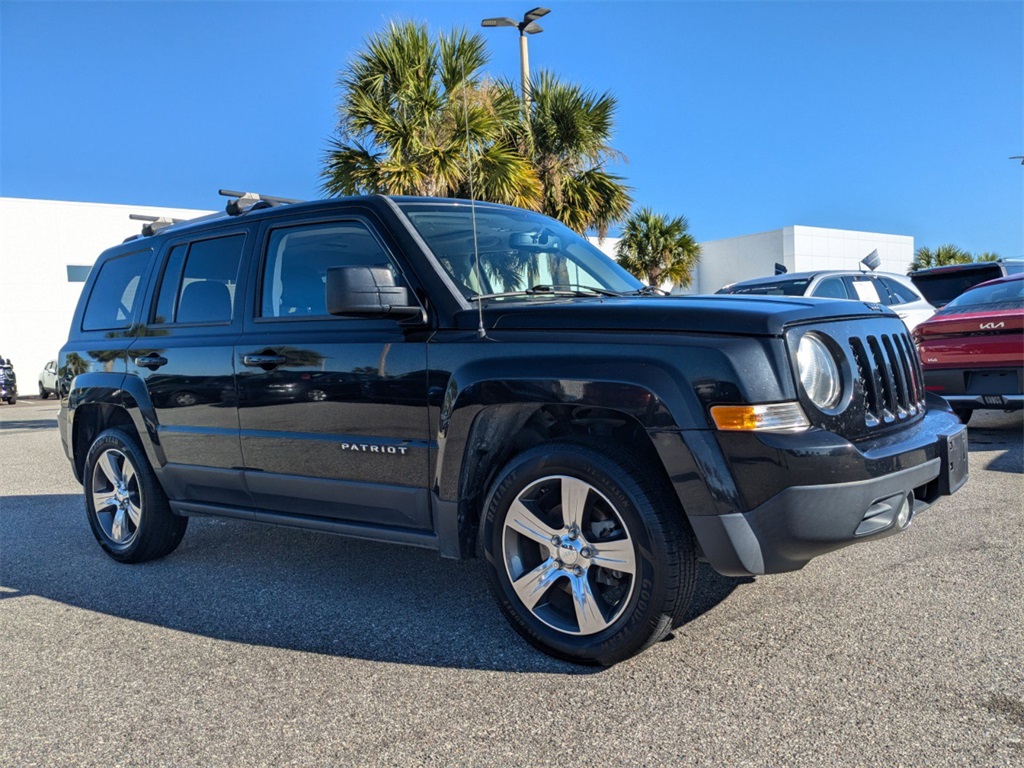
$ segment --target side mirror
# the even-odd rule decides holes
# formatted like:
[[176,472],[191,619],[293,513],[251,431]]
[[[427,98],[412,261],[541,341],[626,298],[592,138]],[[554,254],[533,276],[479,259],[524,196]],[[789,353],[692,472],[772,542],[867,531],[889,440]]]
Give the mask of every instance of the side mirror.
[[392,271],[384,267],[349,266],[328,268],[326,282],[326,300],[328,313],[332,315],[371,318],[385,318],[402,319],[422,316],[422,308],[410,300],[408,289],[395,285]]

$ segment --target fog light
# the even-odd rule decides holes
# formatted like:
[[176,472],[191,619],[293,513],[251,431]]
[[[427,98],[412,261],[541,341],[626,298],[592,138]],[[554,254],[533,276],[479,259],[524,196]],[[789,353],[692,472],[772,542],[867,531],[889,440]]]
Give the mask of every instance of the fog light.
[[907,496],[902,499],[896,518],[896,526],[900,529],[904,529],[909,525],[912,511],[912,496]]

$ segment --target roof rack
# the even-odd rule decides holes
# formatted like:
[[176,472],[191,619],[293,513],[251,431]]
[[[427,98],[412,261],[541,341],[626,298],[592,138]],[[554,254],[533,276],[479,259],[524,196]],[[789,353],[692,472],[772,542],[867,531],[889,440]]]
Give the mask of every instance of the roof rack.
[[229,215],[234,216],[240,215],[249,211],[281,205],[299,203],[304,201],[295,199],[272,196],[249,192],[243,192],[221,189],[218,194],[231,198],[224,208]]
[[138,214],[129,214],[129,219],[139,221],[148,222],[142,226],[142,236],[150,236],[163,229],[174,224],[181,223],[184,219],[153,216]]

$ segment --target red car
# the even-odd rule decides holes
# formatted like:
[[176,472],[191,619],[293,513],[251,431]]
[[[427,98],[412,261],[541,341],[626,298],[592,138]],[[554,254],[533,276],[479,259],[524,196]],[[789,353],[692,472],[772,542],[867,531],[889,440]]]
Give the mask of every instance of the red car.
[[929,320],[917,326],[913,333],[924,371],[926,389],[945,398],[965,424],[975,409],[1017,410],[1024,406],[1024,274],[1015,274],[974,286],[947,304]]

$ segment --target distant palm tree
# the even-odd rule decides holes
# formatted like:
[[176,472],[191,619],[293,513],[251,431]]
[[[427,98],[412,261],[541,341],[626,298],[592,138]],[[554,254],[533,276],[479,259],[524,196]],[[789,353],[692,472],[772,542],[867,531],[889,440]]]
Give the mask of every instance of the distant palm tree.
[[657,214],[645,207],[630,216],[622,230],[622,236],[617,246],[617,254],[620,265],[642,280],[646,280],[650,285],[659,286],[668,279],[680,287],[689,287],[692,283],[692,274],[700,258],[701,248],[688,230],[688,222],[685,216],[670,218],[663,214]]
[[911,272],[927,268],[954,264],[969,263],[973,261],[970,253],[952,244],[942,244],[933,251],[927,247],[922,246],[915,251],[915,255],[910,267]]
[[[560,80],[549,72],[542,71],[530,82],[531,104],[526,121],[517,137],[520,152],[532,161],[542,189],[541,211],[582,234],[591,228],[603,238],[611,225],[625,218],[632,204],[630,190],[621,177],[606,171],[607,162],[623,158],[621,154],[609,145],[617,103],[609,92],[599,94]],[[510,98],[516,95],[516,86],[504,81],[501,88]]]
[[425,25],[408,22],[392,22],[386,30],[369,38],[365,47],[338,77],[342,92],[336,135],[330,142],[322,175],[324,192],[335,195],[372,193],[467,197],[469,193],[469,168],[472,155],[474,193],[479,198],[539,210],[541,187],[532,166],[511,141],[521,110],[519,99],[479,74],[488,59],[483,38],[459,29],[432,38]]
[[983,252],[974,256],[974,260],[977,262],[988,262],[997,261],[1000,257],[999,253],[989,252]]

